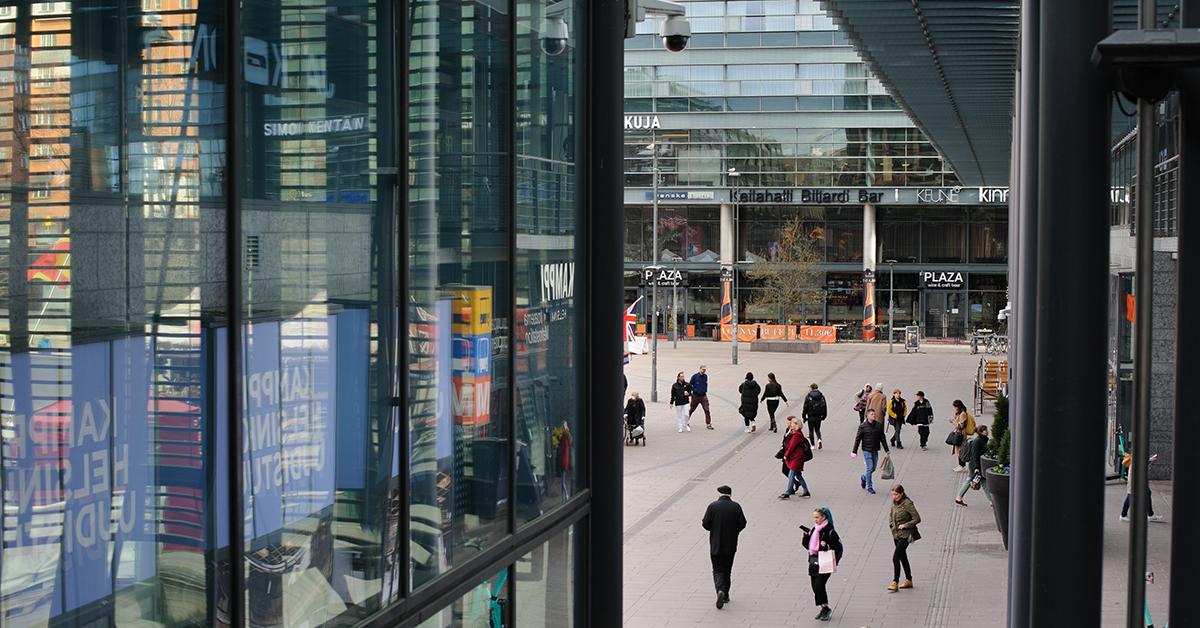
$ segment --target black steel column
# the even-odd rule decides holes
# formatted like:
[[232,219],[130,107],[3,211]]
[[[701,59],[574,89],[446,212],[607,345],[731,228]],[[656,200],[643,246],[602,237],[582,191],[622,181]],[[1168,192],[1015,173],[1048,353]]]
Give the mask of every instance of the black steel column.
[[[1193,408],[1189,403],[1193,391],[1190,386],[1200,374],[1200,366],[1189,359],[1200,351],[1200,335],[1185,333],[1190,315],[1200,310],[1200,237],[1190,232],[1197,231],[1197,219],[1185,209],[1200,201],[1200,72],[1193,70],[1181,74],[1179,83],[1181,102],[1178,229],[1177,310],[1175,409],[1173,443],[1173,488],[1170,567],[1172,575],[1170,587],[1169,623],[1174,626],[1200,626],[1200,607],[1196,604],[1189,577],[1184,577],[1200,553],[1200,537],[1195,533],[1200,527],[1200,485],[1196,480],[1198,475],[1194,462],[1194,444],[1200,435]],[[1181,0],[1181,28],[1200,28],[1200,0]]]
[[612,220],[612,213],[623,207],[622,135],[619,122],[623,113],[623,74],[625,19],[624,0],[598,0],[587,4],[589,12],[588,76],[585,154],[589,159],[585,216],[587,243],[585,256],[587,285],[586,322],[587,389],[588,485],[592,491],[592,506],[586,531],[590,535],[586,560],[588,626],[603,627],[622,625],[622,441],[622,425],[611,417],[620,417],[622,396],[623,231],[621,220]]
[[1015,220],[1015,243],[1010,261],[1010,286],[1016,286],[1011,295],[1013,309],[1010,315],[1010,336],[1013,340],[1011,361],[1010,410],[1011,465],[1009,523],[1009,573],[1008,626],[1028,626],[1030,614],[1030,583],[1032,567],[1032,519],[1033,489],[1032,456],[1034,445],[1034,373],[1036,345],[1037,247],[1038,147],[1040,0],[1025,0],[1021,9],[1019,75],[1017,112],[1018,122],[1014,148],[1016,168],[1012,176],[1017,182],[1015,196],[1010,197],[1011,215]]
[[[1137,151],[1135,292],[1136,296],[1134,374],[1134,413],[1132,426],[1131,500],[1126,625],[1130,628],[1142,628],[1145,624],[1145,586],[1144,575],[1147,557],[1147,532],[1149,432],[1150,413],[1153,300],[1153,263],[1156,118],[1154,102],[1140,97],[1137,107]],[[1154,29],[1156,20],[1155,0],[1139,0],[1139,29]]]
[[244,526],[242,450],[243,434],[241,417],[242,407],[242,331],[243,315],[242,282],[243,278],[241,210],[241,163],[243,159],[243,113],[245,105],[242,86],[243,44],[241,30],[241,1],[227,0],[224,5],[226,38],[223,50],[226,87],[225,117],[227,138],[224,176],[226,212],[226,248],[227,368],[227,389],[228,451],[229,503],[217,506],[228,508],[227,524],[230,542],[229,555],[229,612],[230,626],[237,628],[245,625]]
[[1039,33],[1038,207],[1053,210],[1037,212],[1037,259],[1055,261],[1053,269],[1046,263],[1036,266],[1035,351],[1023,353],[1033,359],[1022,368],[1034,368],[1034,413],[1024,420],[1032,422],[1034,445],[1031,456],[1022,455],[1017,473],[1034,474],[1029,556],[1037,558],[1037,569],[1030,570],[1030,617],[1013,619],[1013,626],[1094,626],[1100,623],[1103,552],[1103,457],[1105,438],[1105,378],[1107,323],[1104,308],[1083,307],[1107,292],[1109,247],[1108,200],[1110,84],[1089,60],[1096,44],[1109,33],[1110,3],[1091,0],[1056,0],[1041,3],[1039,23],[1056,25]]

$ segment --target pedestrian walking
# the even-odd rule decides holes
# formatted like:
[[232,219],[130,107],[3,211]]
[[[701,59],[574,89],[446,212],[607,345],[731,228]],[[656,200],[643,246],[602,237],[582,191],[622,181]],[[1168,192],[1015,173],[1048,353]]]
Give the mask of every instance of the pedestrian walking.
[[738,390],[741,396],[741,404],[738,410],[745,420],[745,433],[753,433],[756,429],[756,424],[755,420],[758,412],[759,396],[761,389],[760,385],[755,381],[752,373],[747,371],[746,378],[739,387]]
[[704,411],[707,429],[712,430],[711,417],[709,402],[707,395],[708,387],[708,377],[706,373],[706,366],[701,365],[698,372],[691,377],[689,382],[690,388],[690,405],[688,413],[688,419],[690,424],[690,417],[695,411],[698,406],[702,406]]
[[804,489],[801,497],[811,497],[811,492],[802,474],[806,460],[811,459],[812,455],[811,445],[805,437],[803,431],[803,425],[796,421],[795,417],[789,417],[787,422],[784,449],[784,464],[788,470],[788,477],[785,492],[780,495],[779,499],[789,499],[796,491],[797,484]]
[[[974,481],[983,482],[980,466],[980,457],[985,453],[989,439],[988,425],[978,426],[974,436],[966,442],[964,455],[969,466],[969,472],[966,479],[961,485],[954,503],[962,506],[967,506],[964,497]],[[980,477],[976,480],[976,476]]]
[[710,555],[716,592],[716,608],[721,609],[729,600],[729,593],[731,585],[731,572],[737,548],[738,535],[746,526],[747,522],[741,506],[731,499],[732,488],[726,485],[717,488],[720,497],[708,505],[702,521],[703,528],[709,532],[710,548]]
[[882,388],[883,383],[877,383],[870,394],[867,401],[867,410],[875,410],[876,418],[882,425],[885,417],[887,398]]
[[767,404],[767,408],[770,418],[770,431],[774,432],[778,432],[775,414],[779,406],[780,401],[785,403],[789,403],[782,390],[781,386],[777,381],[774,373],[768,373],[769,380],[765,387],[763,394],[763,399]]
[[677,421],[677,432],[682,433],[685,431],[691,431],[688,411],[689,397],[691,391],[691,387],[689,383],[685,381],[683,372],[678,372],[676,380],[671,387],[671,404],[675,410]]
[[867,406],[867,402],[873,389],[871,385],[868,383],[855,395],[856,403],[853,410],[858,413],[860,424],[865,421],[865,414]]
[[[1123,504],[1120,517],[1120,521],[1125,522],[1129,521],[1128,513],[1131,505],[1132,485],[1132,472],[1127,473],[1127,492]],[[1147,518],[1151,521],[1160,521],[1164,518],[1160,515],[1155,515],[1153,509],[1151,497],[1148,486],[1147,495]],[[1122,461],[1123,466],[1128,469],[1132,466],[1132,454],[1126,453]],[[1153,463],[1158,459],[1158,454],[1152,454],[1149,459],[1149,463]]]
[[870,494],[875,494],[873,487],[872,477],[878,461],[878,452],[881,447],[885,451],[890,452],[887,443],[883,427],[873,409],[867,409],[867,421],[859,425],[853,446],[851,457],[856,459],[860,444],[863,450],[863,455],[866,471],[860,478],[860,487],[864,489]]
[[817,450],[823,447],[821,428],[821,424],[827,416],[827,402],[817,383],[810,383],[810,390],[805,398],[802,410],[802,417],[809,427],[809,441],[816,443]]
[[[891,493],[892,501],[889,516],[889,523],[895,546],[893,557],[893,580],[887,589],[892,592],[902,589],[913,589],[912,571],[907,554],[908,546],[921,538],[918,528],[921,518],[913,502],[906,494],[903,486],[898,483],[893,486]],[[906,579],[901,583],[899,579],[902,567]]]
[[917,427],[920,440],[920,446],[922,450],[926,450],[930,432],[929,426],[933,418],[932,404],[926,399],[923,391],[918,391],[911,410],[906,422]]
[[968,412],[966,407],[961,400],[955,400],[952,404],[955,410],[954,416],[947,421],[952,425],[954,430],[961,434],[960,445],[952,445],[952,453],[956,461],[956,465],[953,471],[960,472],[965,471],[964,462],[962,455],[961,444],[965,439],[974,435],[976,430],[976,425],[974,417]]
[[843,554],[843,546],[835,529],[832,515],[828,507],[822,507],[813,512],[814,527],[800,526],[804,533],[801,544],[807,549],[808,567],[815,603],[820,609],[815,619],[828,622],[832,616],[832,610],[828,603],[827,584],[832,573],[821,573],[819,561],[819,552],[833,550],[836,564],[841,562]]
[[901,430],[907,414],[907,401],[903,398],[899,387],[892,390],[892,397],[888,400],[887,409],[888,423],[893,427],[893,433],[889,441],[898,449],[904,449],[901,439]]

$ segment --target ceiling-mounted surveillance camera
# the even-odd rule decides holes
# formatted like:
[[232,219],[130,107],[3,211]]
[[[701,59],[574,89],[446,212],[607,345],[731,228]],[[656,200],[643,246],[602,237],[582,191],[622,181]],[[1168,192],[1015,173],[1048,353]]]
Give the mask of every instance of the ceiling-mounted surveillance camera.
[[552,16],[544,19],[542,26],[540,41],[541,50],[547,55],[552,56],[560,55],[566,50],[569,37],[568,26],[562,16]]
[[663,42],[666,49],[672,52],[680,52],[685,49],[691,36],[691,31],[689,22],[683,17],[675,15],[671,15],[664,21],[661,32]]

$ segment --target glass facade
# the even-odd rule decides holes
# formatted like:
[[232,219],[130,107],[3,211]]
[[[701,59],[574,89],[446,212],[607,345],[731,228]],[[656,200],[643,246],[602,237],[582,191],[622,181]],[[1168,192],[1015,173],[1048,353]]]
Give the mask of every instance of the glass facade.
[[[427,626],[576,625],[581,572],[576,550],[589,497],[582,462],[588,443],[582,314],[584,256],[587,3],[345,0],[134,0],[48,2],[0,2],[0,626],[340,626],[387,623],[421,614]],[[560,17],[573,35],[564,51],[549,56],[539,42],[542,23]],[[444,613],[420,605],[463,592]],[[519,561],[501,555],[530,547]]]

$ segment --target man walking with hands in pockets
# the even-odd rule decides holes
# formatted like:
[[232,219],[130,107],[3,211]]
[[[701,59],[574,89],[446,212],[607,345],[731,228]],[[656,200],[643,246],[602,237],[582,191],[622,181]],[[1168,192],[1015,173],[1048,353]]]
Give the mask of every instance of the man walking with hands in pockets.
[[727,485],[723,485],[717,488],[720,497],[708,505],[702,523],[703,528],[709,531],[710,541],[710,554],[713,570],[714,583],[716,590],[716,608],[721,609],[729,600],[729,591],[731,583],[731,572],[737,547],[738,536],[747,523],[740,505],[731,499],[732,488]]

